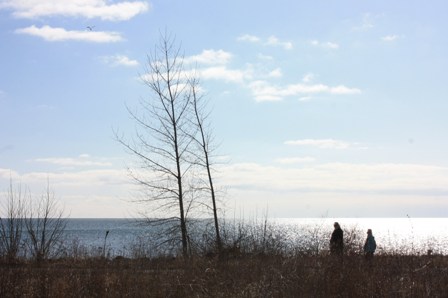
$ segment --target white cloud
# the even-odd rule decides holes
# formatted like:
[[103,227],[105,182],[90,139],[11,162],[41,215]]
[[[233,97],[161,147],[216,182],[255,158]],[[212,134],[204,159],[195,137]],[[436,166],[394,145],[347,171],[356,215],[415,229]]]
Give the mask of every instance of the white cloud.
[[63,28],[54,28],[47,25],[39,28],[34,25],[32,26],[15,30],[16,33],[21,34],[26,34],[43,38],[45,40],[54,42],[55,41],[81,41],[101,43],[105,43],[118,42],[123,40],[120,34],[116,32],[87,31],[70,31]]
[[381,38],[381,39],[386,42],[391,42],[395,41],[400,37],[396,35],[388,35]]
[[257,80],[252,82],[248,85],[257,101],[277,101],[289,96],[296,96],[302,94],[306,95],[322,93],[339,95],[344,94],[357,94],[361,93],[361,90],[354,88],[350,88],[342,85],[334,87],[330,87],[326,85],[322,84],[307,84],[301,83],[284,86],[275,86],[266,81],[261,80]]
[[221,79],[225,81],[230,82],[242,83],[246,77],[251,77],[249,76],[251,75],[244,71],[235,69],[228,69],[227,67],[223,66],[218,66],[214,67],[211,67],[197,70],[198,75],[202,78],[205,79],[214,79],[219,80]]
[[333,50],[339,49],[339,45],[337,43],[331,42],[321,42],[317,40],[313,40],[309,43],[312,45],[318,47],[329,49],[335,49]]
[[411,194],[415,191],[432,193],[435,189],[448,193],[448,168],[428,165],[408,164],[361,164],[339,163],[315,164],[302,164],[296,167],[266,166],[253,163],[241,163],[224,166],[220,170],[224,178],[224,184],[232,188],[237,188],[243,190],[290,191],[324,192],[328,191],[343,192],[354,192],[359,191],[376,193],[383,192]]
[[279,78],[277,77],[282,77],[282,74],[283,76],[281,69],[279,68],[277,68],[269,72],[268,76],[270,77]]
[[357,88],[350,88],[343,85],[339,85],[339,86],[329,88],[329,93],[334,94],[341,94],[339,95],[348,94],[360,94],[361,92],[361,90]]
[[39,195],[44,191],[48,181],[52,190],[54,190],[56,197],[65,207],[64,209],[69,213],[71,217],[124,217],[129,216],[130,209],[135,207],[128,202],[132,200],[131,193],[137,192],[136,185],[132,183],[126,170],[122,169],[114,169],[110,168],[104,169],[61,170],[50,172],[37,171],[21,173],[8,169],[4,169],[0,168],[0,197],[2,197],[2,191],[6,191],[9,186],[10,177],[12,178],[13,186],[22,185],[22,190],[26,189],[35,195]]
[[[269,208],[269,215],[276,217],[319,217],[328,212],[333,216],[341,217],[360,216],[402,216],[409,212],[411,204],[416,211],[421,207],[426,208],[430,204],[439,209],[447,209],[447,202],[442,199],[448,195],[448,168],[428,165],[383,163],[372,164],[332,163],[320,164],[310,163],[282,166],[283,165],[270,166],[253,163],[240,163],[227,165],[219,170],[222,175],[221,183],[227,186],[229,195],[233,200],[236,210],[255,210],[261,206]],[[420,213],[425,216],[425,212]]]
[[[252,71],[250,65],[245,68],[247,69],[232,69],[226,66],[233,57],[232,53],[221,50],[203,50],[201,54],[185,57],[183,62],[188,65],[198,63],[197,67],[195,66],[191,69],[187,69],[180,73],[181,77],[187,79],[193,77],[197,77],[206,80],[222,80],[226,82],[238,83],[238,84],[242,83],[246,80],[250,80],[252,77]],[[141,77],[144,80],[151,80],[151,75],[146,74]]]
[[115,186],[119,187],[125,185],[130,186],[132,184],[126,170],[122,169],[95,169],[72,171],[65,171],[43,172],[38,171],[34,172],[21,173],[8,169],[0,169],[0,179],[9,180],[11,174],[13,181],[22,183],[25,185],[30,186],[32,190],[37,189],[33,186],[42,186],[46,184],[47,178],[50,182],[51,186],[56,189],[69,187],[71,192],[86,192],[96,186]]
[[190,63],[211,64],[215,65],[218,64],[226,64],[231,60],[232,56],[232,54],[223,50],[203,50],[201,54],[193,56],[187,57],[184,59],[184,63]]
[[109,64],[113,66],[124,66],[131,67],[138,66],[139,64],[137,60],[130,59],[130,58],[124,55],[115,55],[113,56],[109,56],[101,57],[101,59],[104,63]]
[[277,88],[273,86],[272,86],[265,81],[257,80],[259,81],[254,81],[249,84],[248,86],[251,90],[253,94],[256,101],[280,101],[283,97],[284,96],[281,91]]
[[260,53],[257,55],[258,59],[263,60],[273,60],[273,57],[268,55],[265,55]]
[[355,143],[351,143],[339,140],[329,139],[301,139],[303,140],[286,141],[285,143],[286,145],[305,146],[311,146],[323,149],[348,149],[353,147],[357,147],[359,144]]
[[11,169],[0,168],[0,179],[9,180],[10,178],[15,179],[18,175],[19,174],[15,171],[14,171]]
[[262,40],[258,37],[253,35],[245,34],[240,36],[236,39],[239,41],[243,41],[250,42],[254,43],[259,42]]
[[276,162],[283,164],[290,164],[303,163],[307,163],[314,162],[315,160],[315,158],[311,157],[292,157],[288,158],[282,158],[276,159]]
[[289,50],[293,48],[293,44],[291,42],[287,41],[288,42],[280,41],[277,37],[273,36],[270,36],[265,44],[273,46],[278,46],[282,47],[287,50]]
[[253,35],[246,34],[238,37],[237,40],[240,41],[255,43],[263,43],[264,45],[273,46],[277,46],[282,47],[287,50],[289,50],[293,48],[293,44],[291,42],[287,41],[281,41],[275,36],[270,36],[264,43],[261,38],[258,37]]
[[150,7],[148,2],[140,1],[132,1],[134,2],[125,1],[116,3],[106,0],[25,0],[21,1],[13,0],[3,0],[0,4],[0,9],[12,9],[14,17],[21,18],[34,18],[59,16],[70,17],[99,18],[103,20],[118,21],[128,20],[139,14],[147,11]]
[[302,80],[305,83],[309,83],[314,80],[315,76],[314,74],[310,73],[309,73],[305,75]]
[[[343,201],[347,206],[376,207],[381,204],[385,208],[390,207],[393,202],[398,205],[413,203],[424,206],[430,199],[434,200],[434,193],[448,195],[448,167],[412,164],[379,163],[373,164],[335,163],[316,164],[311,158],[286,158],[277,160],[280,164],[270,166],[253,163],[222,164],[217,169],[219,173],[218,184],[226,186],[232,194],[241,199],[240,203],[251,201],[261,204],[268,203],[270,210],[281,210],[286,215],[291,208],[298,210],[304,207],[306,202],[314,203],[315,213],[311,216],[317,216],[327,210],[334,212]],[[133,205],[123,204],[123,198],[129,200],[131,192],[137,192],[136,186],[130,181],[126,170],[109,168],[69,171],[19,173],[10,169],[0,168],[0,191],[8,189],[10,176],[15,184],[19,182],[28,187],[32,192],[37,193],[44,189],[48,179],[57,196],[68,203],[68,212],[72,211],[71,216],[81,216],[104,217],[113,214],[119,216],[125,215],[118,210],[110,211],[111,205],[119,204],[120,208],[127,208]],[[85,154],[76,159],[91,158]],[[396,209],[397,215],[403,210]],[[279,207],[280,201],[285,203]],[[90,210],[94,207],[96,212]],[[319,197],[319,201],[314,200]]]
[[[186,78],[191,77],[198,77],[205,80],[222,80],[229,83],[234,83],[241,84],[250,90],[256,101],[279,101],[286,97],[295,96],[299,97],[301,101],[311,100],[310,95],[317,94],[345,95],[360,94],[361,90],[357,88],[351,88],[344,85],[332,86],[328,86],[324,84],[314,83],[315,75],[311,73],[306,74],[300,83],[290,84],[285,86],[272,84],[270,79],[283,77],[283,71],[279,67],[268,70],[264,63],[259,63],[253,64],[247,63],[243,68],[230,68],[228,65],[233,56],[232,53],[221,50],[213,50],[209,49],[201,52],[202,53],[184,58],[187,65],[195,62],[200,63],[195,69],[185,70],[181,75]],[[144,80],[151,79],[147,74],[140,77]],[[267,57],[267,59],[272,59],[272,57]]]
[[63,158],[58,157],[44,158],[38,158],[33,160],[34,162],[43,163],[47,163],[63,167],[82,167],[91,166],[108,167],[112,166],[112,163],[107,161],[98,161],[92,160],[92,158],[87,154],[83,154],[76,158],[63,157]]

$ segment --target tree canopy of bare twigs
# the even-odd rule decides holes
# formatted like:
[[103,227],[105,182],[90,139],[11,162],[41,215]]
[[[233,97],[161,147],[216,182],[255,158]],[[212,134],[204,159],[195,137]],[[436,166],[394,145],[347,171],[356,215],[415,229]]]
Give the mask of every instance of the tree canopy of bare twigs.
[[29,191],[23,191],[21,184],[14,188],[12,178],[8,190],[0,205],[0,255],[10,261],[18,259],[20,257],[28,257],[30,253],[33,258],[39,261],[45,259],[55,256],[61,251],[66,224],[66,219],[64,216],[64,209],[60,208],[54,194],[50,189],[50,185],[48,181],[45,193],[38,197],[33,197]]
[[53,192],[51,191],[49,182],[48,181],[46,190],[36,202],[31,202],[27,208],[25,223],[28,238],[26,242],[33,257],[38,261],[44,260],[57,255],[60,251],[67,222],[64,216],[64,210],[59,205]]
[[12,179],[11,177],[9,188],[6,195],[3,199],[0,206],[1,207],[0,218],[0,254],[4,256],[9,260],[13,260],[16,259],[19,253],[22,242],[23,223],[23,219],[25,216],[25,202],[27,193],[22,191],[22,187],[20,185],[15,188],[13,186]]
[[200,190],[207,192],[211,200],[211,208],[213,215],[216,237],[216,243],[219,251],[221,250],[222,244],[220,235],[219,224],[217,201],[212,169],[213,166],[212,161],[212,154],[215,148],[213,146],[213,137],[209,126],[208,119],[209,114],[205,113],[206,109],[206,102],[200,93],[199,86],[199,81],[195,76],[189,79],[189,83],[192,99],[192,112],[194,120],[194,124],[197,129],[196,135],[192,136],[194,142],[198,149],[193,151],[196,158],[196,165],[205,172],[206,179],[204,179],[199,187]]
[[[187,220],[195,207],[202,205],[198,195],[200,188],[196,183],[199,171],[208,171],[207,186],[214,194],[208,154],[208,146],[209,138],[204,126],[205,119],[199,109],[198,82],[194,77],[194,72],[186,69],[183,57],[180,52],[180,48],[176,43],[174,38],[166,34],[161,36],[152,54],[148,55],[147,68],[141,78],[150,91],[148,97],[141,99],[137,110],[127,109],[136,126],[135,136],[129,140],[116,133],[116,138],[135,159],[137,166],[129,168],[130,176],[143,191],[143,197],[135,201],[147,204],[146,209],[143,213],[151,224],[159,224],[165,227],[165,231],[179,240],[184,258],[189,255],[189,226]],[[216,232],[219,246],[220,242],[217,215],[215,211]],[[213,196],[213,208],[209,209],[216,210],[215,198]],[[157,218],[153,218],[153,214],[158,214]],[[165,239],[172,242],[172,237]],[[180,232],[171,234],[175,231]]]
[[146,203],[150,202],[153,209],[167,216],[159,221],[178,220],[181,236],[182,252],[184,256],[188,256],[188,237],[186,219],[187,204],[186,200],[188,172],[190,168],[188,148],[191,144],[191,135],[193,128],[188,120],[189,105],[191,100],[188,90],[188,82],[185,76],[180,48],[176,46],[173,37],[163,36],[152,54],[148,55],[147,70],[142,79],[150,91],[150,97],[140,100],[139,111],[132,111],[128,108],[129,114],[137,125],[136,136],[130,142],[121,137],[116,138],[139,161],[139,169],[130,169],[130,175],[138,184],[144,186],[145,196],[141,201]]

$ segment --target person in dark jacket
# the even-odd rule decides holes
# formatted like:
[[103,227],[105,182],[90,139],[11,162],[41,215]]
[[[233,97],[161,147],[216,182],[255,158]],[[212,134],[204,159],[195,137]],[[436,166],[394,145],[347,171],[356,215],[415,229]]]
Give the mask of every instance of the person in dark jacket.
[[330,240],[330,253],[333,255],[338,255],[342,256],[343,254],[344,243],[343,242],[343,231],[340,226],[338,222],[334,222],[334,230],[332,233]]
[[367,237],[364,246],[365,259],[370,260],[373,258],[374,253],[376,249],[376,242],[374,236],[372,235],[372,231],[373,230],[369,229],[367,231]]

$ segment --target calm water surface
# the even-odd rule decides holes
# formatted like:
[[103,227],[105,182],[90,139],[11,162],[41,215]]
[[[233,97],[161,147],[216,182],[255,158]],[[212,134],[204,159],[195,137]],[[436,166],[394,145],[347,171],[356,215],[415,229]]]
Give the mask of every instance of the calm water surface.
[[[333,222],[338,221],[346,235],[354,235],[361,240],[365,238],[365,233],[368,228],[372,229],[378,245],[378,249],[388,252],[395,251],[411,250],[424,254],[429,248],[436,253],[448,254],[448,218],[443,218],[277,218],[266,220],[273,233],[281,232],[293,241],[313,236],[320,244],[324,250],[333,229]],[[66,230],[66,241],[68,245],[75,243],[86,247],[92,251],[101,251],[105,246],[112,255],[124,254],[137,244],[138,240],[149,238],[150,230],[146,227],[136,224],[136,220],[130,219],[69,219]],[[265,220],[246,222],[245,225],[263,225]]]
[[319,236],[327,240],[333,229],[333,224],[335,221],[339,222],[346,235],[353,234],[365,240],[367,229],[372,229],[374,235],[379,249],[387,252],[391,252],[395,250],[414,250],[419,253],[425,253],[430,249],[437,253],[448,254],[448,218],[326,218],[322,219],[314,218],[307,219],[297,218],[283,218],[272,220],[281,226],[285,226],[291,229],[297,230],[304,229],[314,229]]

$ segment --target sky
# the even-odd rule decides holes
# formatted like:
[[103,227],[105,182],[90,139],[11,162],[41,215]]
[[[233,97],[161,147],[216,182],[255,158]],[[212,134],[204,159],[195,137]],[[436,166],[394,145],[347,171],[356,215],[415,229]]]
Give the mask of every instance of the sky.
[[136,128],[125,107],[138,107],[138,102],[151,94],[140,78],[146,71],[147,56],[153,52],[161,33],[168,32],[176,38],[186,61],[193,62],[211,108],[211,125],[218,147],[219,163],[216,167],[216,182],[222,190],[222,208],[230,215],[266,214],[272,217],[448,217],[448,146],[448,83],[446,73],[448,68],[447,1],[432,1],[359,1],[349,0],[327,1],[216,1],[194,0],[187,1],[57,0],[0,0],[0,196],[4,199],[11,181],[38,195],[46,189],[47,181],[70,217],[132,217],[140,207],[131,202],[137,191],[126,170],[132,159],[113,137],[116,130],[131,136]]

